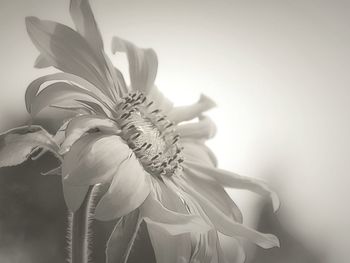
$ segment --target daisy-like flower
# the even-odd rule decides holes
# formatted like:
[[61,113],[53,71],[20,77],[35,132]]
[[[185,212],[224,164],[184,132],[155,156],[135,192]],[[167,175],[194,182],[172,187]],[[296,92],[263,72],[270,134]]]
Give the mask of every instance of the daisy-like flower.
[[[73,215],[80,209],[94,185],[105,185],[107,189],[97,203],[93,215],[96,219],[105,221],[119,219],[108,241],[106,252],[108,262],[126,262],[141,223],[146,223],[157,262],[243,262],[245,257],[239,239],[246,239],[265,249],[280,245],[275,235],[261,233],[243,225],[241,212],[225,191],[225,187],[249,190],[272,199],[275,211],[279,205],[278,197],[262,182],[219,169],[214,155],[203,143],[215,135],[215,125],[203,113],[216,105],[211,99],[203,95],[196,104],[176,108],[154,85],[158,63],[156,53],[151,49],[139,48],[130,42],[117,37],[112,38],[112,52],[126,52],[129,64],[130,86],[126,85],[121,72],[114,67],[104,50],[102,39],[90,7],[88,0],[71,0],[70,12],[77,31],[62,24],[33,17],[25,19],[29,36],[40,53],[35,65],[39,68],[52,66],[61,71],[38,78],[28,86],[25,97],[26,107],[32,118],[47,107],[53,107],[74,112],[73,117],[64,123],[54,137],[39,126],[33,125],[13,129],[0,136],[0,167],[20,164],[41,149],[52,151],[61,161],[61,166],[48,173],[61,173],[65,202]],[[225,253],[220,245],[224,240],[231,245],[233,253]]]

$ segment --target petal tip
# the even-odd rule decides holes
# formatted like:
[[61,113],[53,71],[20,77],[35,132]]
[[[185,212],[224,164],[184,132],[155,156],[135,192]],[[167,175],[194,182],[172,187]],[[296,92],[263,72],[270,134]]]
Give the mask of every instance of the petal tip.
[[278,238],[275,235],[271,234],[265,234],[266,239],[265,241],[258,244],[260,246],[263,248],[268,249],[276,247],[280,248],[280,242]]
[[270,197],[272,201],[273,209],[274,213],[275,213],[279,210],[280,206],[281,205],[280,200],[278,196],[275,192],[272,192],[270,195]]
[[33,24],[38,22],[39,20],[40,22],[40,19],[34,16],[29,16],[25,17],[25,23],[27,27],[27,28],[33,25]]
[[204,104],[205,106],[205,110],[209,110],[217,106],[217,105],[214,100],[213,100],[208,96],[202,93],[200,96],[199,102]]

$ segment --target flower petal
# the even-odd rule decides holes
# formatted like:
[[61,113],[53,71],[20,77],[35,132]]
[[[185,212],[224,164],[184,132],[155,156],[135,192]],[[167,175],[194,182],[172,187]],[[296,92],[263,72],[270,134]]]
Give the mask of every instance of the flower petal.
[[36,68],[46,68],[51,66],[50,62],[48,61],[44,55],[40,54],[39,55],[35,61],[34,66]]
[[221,246],[223,255],[228,263],[230,262],[239,263],[244,263],[246,258],[245,252],[243,247],[237,239],[218,233],[218,237],[219,241],[218,240],[218,245]]
[[227,216],[233,219],[237,222],[241,223],[243,222],[243,218],[242,214],[240,210],[221,185],[216,182],[211,182],[200,177],[194,172],[190,169],[185,168],[184,173],[184,180],[189,184],[198,192],[213,203],[223,213]]
[[184,140],[186,139],[181,139],[181,144],[184,148],[182,152],[184,155],[185,161],[188,160],[201,164],[207,165],[211,164],[211,165],[216,167],[218,162],[216,157],[212,151],[202,142],[195,140],[190,139]]
[[141,214],[147,224],[156,227],[165,234],[176,235],[192,232],[205,232],[209,230],[209,226],[198,216],[186,214],[178,213],[170,210],[166,208],[157,200],[150,194],[140,208]]
[[212,223],[202,208],[199,204],[193,197],[183,190],[183,188],[174,183],[173,177],[171,180],[166,180],[164,181],[169,189],[171,189],[180,195],[188,211],[192,215],[199,216],[205,222],[206,222],[210,230],[206,232],[198,233],[200,232],[191,232],[191,241],[192,249],[191,258],[190,262],[202,262],[207,263],[218,262],[216,261],[218,254],[216,246],[216,231]]
[[111,184],[107,192],[97,204],[95,212],[95,217],[100,220],[106,221],[121,217],[129,213],[139,207],[150,193],[150,188],[149,175],[146,173],[141,165],[132,153],[130,157],[123,161],[119,166],[115,174]]
[[126,52],[128,58],[130,79],[131,85],[133,90],[142,92],[147,95],[153,86],[156,77],[158,65],[158,61],[157,56],[153,49],[143,49],[139,48],[132,43],[128,41],[122,39],[118,37],[113,37],[112,42],[112,51],[115,55],[116,52]]
[[220,253],[220,247],[217,246],[218,239],[217,236],[217,231],[214,229],[212,229],[206,233],[198,235],[194,235],[192,236],[192,240],[194,248],[193,250],[194,250],[193,254],[191,258],[192,262],[211,263],[226,263],[225,259],[223,258],[219,259]]
[[216,127],[213,121],[208,117],[203,116],[201,117],[200,117],[199,121],[195,123],[189,123],[178,125],[176,127],[176,132],[183,138],[190,139],[188,138],[195,139],[206,140],[211,138],[215,136],[216,132]]
[[72,119],[69,123],[65,131],[65,140],[61,146],[60,153],[63,154],[67,152],[73,144],[87,132],[93,129],[97,129],[102,132],[108,132],[108,131],[112,134],[117,134],[119,130],[118,131],[118,126],[116,122],[110,119],[104,117],[93,115],[82,115]]
[[12,129],[4,133],[0,134],[0,167],[11,166],[17,165],[22,163],[22,162],[26,161],[35,148],[43,148],[52,152],[58,157],[58,145],[54,141],[51,135],[45,130],[41,127],[36,125],[30,126],[25,126]]
[[211,99],[203,94],[202,93],[199,100],[197,103],[187,106],[178,107],[174,107],[168,114],[168,118],[175,123],[183,122],[184,121],[188,121],[200,116],[203,112],[207,111],[216,106],[215,102]]
[[43,90],[39,92],[32,102],[30,106],[30,112],[33,117],[41,111],[47,107],[51,105],[60,106],[66,106],[67,102],[71,106],[77,104],[76,100],[80,99],[84,100],[93,101],[98,103],[99,101],[95,99],[95,95],[88,91],[68,83],[62,82],[58,82],[60,83],[55,83],[50,85]]
[[187,161],[186,164],[191,170],[193,172],[199,177],[203,178],[205,180],[211,181],[215,180],[223,186],[228,187],[239,189],[244,189],[249,190],[263,196],[267,196],[271,198],[274,210],[277,211],[280,205],[280,202],[277,194],[268,187],[265,182],[252,178],[243,176],[227,171],[220,169],[202,165],[192,162]]
[[70,10],[71,16],[75,24],[77,30],[86,40],[94,51],[97,57],[99,57],[102,62],[103,60],[106,67],[106,76],[108,80],[111,85],[111,92],[115,99],[118,98],[118,94],[121,98],[126,93],[125,90],[126,86],[122,75],[118,74],[118,70],[114,68],[109,58],[105,53],[104,50],[102,37],[97,25],[88,0],[71,0],[70,5]]
[[106,256],[106,262],[109,263],[117,263],[115,262],[127,263],[129,255],[134,243],[138,233],[142,221],[139,215],[139,210],[137,209],[127,215],[126,215],[119,220],[115,226],[110,237],[109,238],[107,243]]
[[61,72],[60,73],[56,73],[40,77],[31,82],[26,91],[25,96],[25,101],[27,110],[30,114],[31,110],[31,106],[40,89],[42,85],[48,82],[66,82],[68,81],[77,85],[83,88],[82,91],[84,93],[88,90],[87,94],[94,98],[100,104],[107,108],[113,107],[113,102],[106,96],[97,88],[93,85],[84,79],[72,74]]
[[[164,234],[164,231],[156,225],[148,224],[147,228],[148,228],[149,235],[156,258],[156,262],[179,263],[186,262],[190,262],[191,254],[191,235],[188,233],[174,236],[169,234]],[[155,195],[159,202],[166,208],[172,211],[179,213],[183,213],[188,214],[185,205],[177,194],[177,193],[163,183],[154,178],[153,183]],[[163,179],[167,181],[167,178]]]
[[131,151],[128,146],[124,143],[120,137],[114,135],[112,136],[106,135],[98,132],[98,133],[87,134],[80,139],[72,146],[70,151],[65,156],[62,165],[62,172],[64,179],[67,184],[78,186],[91,185],[103,182],[108,182],[113,177],[121,163],[130,155]]
[[198,202],[212,222],[218,231],[226,235],[233,237],[241,237],[246,239],[258,245],[263,248],[271,248],[279,245],[279,241],[277,237],[271,234],[267,234],[261,233],[253,229],[247,227],[241,224],[236,222],[228,217],[209,200],[199,193],[190,185],[179,178],[174,178],[174,181],[178,184],[190,195]]
[[150,98],[148,99],[154,103],[149,107],[150,112],[151,111],[158,109],[162,111],[162,113],[167,114],[170,112],[173,107],[173,103],[166,97],[165,97],[163,93],[159,91],[158,87],[155,86],[151,88],[151,89],[147,95],[147,98]]
[[77,101],[81,104],[86,108],[87,108],[92,112],[99,115],[105,116],[112,117],[112,115],[108,113],[111,113],[107,111],[100,105],[99,104],[92,101],[82,100],[77,99],[76,101]]
[[76,28],[79,33],[84,37],[97,54],[103,50],[103,43],[102,38],[94,17],[88,0],[70,0],[70,13],[73,20]]
[[125,97],[129,92],[125,82],[124,77],[120,71],[115,67],[114,67],[112,62],[108,56],[103,51],[103,56],[105,60],[108,72],[107,76],[113,85],[112,91],[114,91],[115,95],[116,98],[121,97]]
[[111,97],[111,92],[108,88],[110,84],[106,76],[106,71],[105,62],[100,59],[93,51],[85,39],[79,34],[67,26],[51,21],[45,20],[41,20],[35,17],[27,17],[26,20],[27,30],[31,39],[40,52],[51,65],[65,72],[79,76],[90,82],[101,90],[105,94]]

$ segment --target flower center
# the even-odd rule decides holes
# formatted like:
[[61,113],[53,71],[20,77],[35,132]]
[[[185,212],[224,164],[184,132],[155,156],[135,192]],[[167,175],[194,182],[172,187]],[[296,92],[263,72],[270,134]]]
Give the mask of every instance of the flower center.
[[153,109],[153,101],[149,101],[142,93],[137,92],[129,94],[117,107],[118,117],[118,122],[121,128],[121,136],[133,151],[146,171],[155,176],[170,176],[182,169],[181,164],[183,160],[181,149],[178,144],[179,137],[176,133],[172,122],[168,120],[164,114],[158,109]]

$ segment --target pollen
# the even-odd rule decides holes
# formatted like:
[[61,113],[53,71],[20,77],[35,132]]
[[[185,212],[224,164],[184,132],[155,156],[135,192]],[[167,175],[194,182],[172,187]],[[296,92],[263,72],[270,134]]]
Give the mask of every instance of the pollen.
[[122,102],[117,105],[117,119],[121,129],[121,136],[133,151],[147,172],[158,177],[163,176],[170,176],[178,172],[182,169],[181,163],[183,162],[183,157],[181,153],[182,149],[178,146],[179,135],[175,133],[174,124],[158,109],[154,109],[153,102],[148,100],[146,96],[139,92],[129,94],[124,98]]

